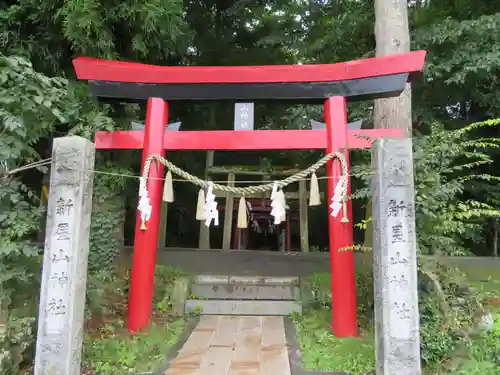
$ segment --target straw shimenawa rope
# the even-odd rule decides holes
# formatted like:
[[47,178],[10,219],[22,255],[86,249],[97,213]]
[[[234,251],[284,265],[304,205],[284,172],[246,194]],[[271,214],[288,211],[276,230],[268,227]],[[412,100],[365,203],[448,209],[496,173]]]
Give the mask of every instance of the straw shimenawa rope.
[[[243,187],[237,187],[212,183],[213,190],[216,190],[241,196],[243,197],[248,194],[271,191],[276,183],[281,188],[304,179],[313,173],[332,159],[336,158],[340,161],[342,173],[342,177],[347,180],[348,174],[347,162],[345,156],[339,152],[333,152],[324,156],[315,163],[307,168],[280,181],[265,184]],[[146,160],[144,165],[142,178],[140,180],[140,184],[139,191],[145,191],[151,165],[155,160],[163,165],[174,174],[202,188],[208,188],[209,182],[201,179],[181,169],[160,155],[151,154]]]
[[[313,173],[327,163],[331,159],[336,158],[341,162],[342,176],[346,178],[348,174],[347,163],[344,155],[338,152],[332,152],[319,159],[316,163],[301,171],[280,181],[275,181],[281,189],[288,185],[301,180]],[[179,168],[163,157],[159,155],[150,155],[147,159],[144,165],[141,183],[146,184],[152,162],[156,160],[162,164],[174,174],[203,188],[207,188],[209,182],[201,179]],[[213,190],[216,190],[243,196],[247,194],[262,192],[271,191],[275,182],[270,183],[245,187],[239,187],[224,185],[213,183]]]

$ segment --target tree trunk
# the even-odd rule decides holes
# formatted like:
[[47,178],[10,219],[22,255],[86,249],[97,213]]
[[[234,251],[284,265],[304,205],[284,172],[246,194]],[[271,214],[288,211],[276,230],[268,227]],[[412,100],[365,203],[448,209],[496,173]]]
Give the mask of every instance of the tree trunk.
[[[407,0],[375,0],[375,14],[376,18],[375,25],[376,49],[376,55],[381,56],[409,52],[410,48],[410,42],[408,20],[408,11]],[[377,128],[401,128],[405,130],[407,136],[411,136],[412,132],[411,107],[411,88],[409,82],[403,92],[399,97],[386,99],[375,100],[374,111],[374,126]]]
[[[408,9],[407,0],[375,0],[375,23],[376,55],[381,56],[409,52],[410,50],[410,40],[408,20]],[[405,135],[411,137],[412,131],[411,85],[407,83],[404,90],[399,97],[375,100],[374,107],[373,120],[375,128],[401,128],[405,130]],[[367,226],[365,238],[365,248],[371,248],[372,244],[372,226],[370,221]],[[368,202],[368,208],[366,212],[366,221],[372,215],[371,202]]]
[[499,227],[499,223],[498,219],[495,219],[494,223],[493,246],[493,255],[494,257],[498,257],[498,238],[499,234],[498,231]]

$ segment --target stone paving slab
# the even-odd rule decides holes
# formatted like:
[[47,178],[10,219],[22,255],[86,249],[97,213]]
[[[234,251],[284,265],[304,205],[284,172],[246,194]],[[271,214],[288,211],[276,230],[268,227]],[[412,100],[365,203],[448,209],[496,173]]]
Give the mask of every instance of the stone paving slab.
[[205,315],[249,315],[258,316],[263,315],[286,316],[293,313],[302,314],[302,308],[301,303],[295,301],[277,300],[254,300],[256,301],[248,300],[187,300],[185,304],[185,311],[189,313],[198,311]]
[[205,299],[256,300],[300,300],[300,290],[298,286],[292,285],[243,284],[243,285],[234,284],[193,284],[191,291],[191,295],[198,296],[196,297]]
[[259,284],[282,285],[298,285],[299,281],[299,277],[290,276],[286,277],[260,276],[239,276],[217,275],[197,275],[194,279],[194,283],[201,284]]
[[171,361],[170,368],[165,371],[164,375],[291,375],[283,317],[277,316],[215,316],[202,316],[198,324],[173,361]]

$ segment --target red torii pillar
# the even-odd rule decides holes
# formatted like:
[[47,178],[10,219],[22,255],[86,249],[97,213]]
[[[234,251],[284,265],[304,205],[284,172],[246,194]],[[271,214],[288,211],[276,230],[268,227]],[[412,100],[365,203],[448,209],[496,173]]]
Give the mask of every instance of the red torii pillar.
[[[96,149],[143,149],[143,163],[150,154],[164,155],[165,150],[282,150],[323,149],[327,152],[344,152],[348,161],[348,149],[371,147],[371,140],[382,137],[402,136],[400,129],[347,130],[346,98],[372,98],[396,95],[402,91],[410,75],[422,70],[426,51],[417,51],[412,53],[360,60],[353,62],[324,65],[229,67],[165,67],[83,58],[74,59],[74,64],[78,78],[92,80],[90,86],[97,96],[148,100],[147,118],[144,131],[97,132],[95,139]],[[235,97],[241,99],[324,100],[325,130],[259,130],[242,133],[237,131],[191,131],[165,132],[168,116],[168,105],[162,98],[177,100],[231,99]],[[147,186],[153,209],[146,231],[141,231],[139,217],[136,226],[129,303],[128,326],[130,332],[141,331],[150,324],[162,187],[163,168],[155,163],[151,168]],[[348,201],[348,223],[341,223],[342,214],[335,217],[329,215],[329,232],[332,279],[332,325],[335,335],[340,337],[357,336],[357,322],[354,253],[342,249],[353,245],[352,203]],[[327,163],[328,185],[328,206],[331,202],[335,186],[341,174],[340,161],[334,159]]]
[[[357,321],[356,284],[354,251],[345,249],[345,248],[353,245],[352,203],[350,199],[347,203],[347,216],[350,223],[341,223],[341,212],[335,217],[328,215],[329,225],[330,260],[332,299],[332,325],[334,333],[341,337],[358,335]],[[348,151],[348,137],[346,101],[344,97],[327,98],[324,105],[324,115],[326,126],[326,136],[327,140],[326,153],[344,151],[349,173],[347,191],[350,196],[351,187],[350,170]],[[327,179],[328,206],[331,202],[335,188],[342,174],[341,162],[335,157],[326,164],[328,180]]]
[[[131,280],[129,292],[128,327],[133,332],[144,329],[150,323],[154,286],[154,280],[156,261],[156,252],[159,232],[162,190],[164,174],[164,166],[159,163],[152,163],[147,182],[148,197],[153,208],[150,219],[147,224],[148,230],[141,230],[141,217],[137,214],[136,221],[134,243],[134,251],[132,255],[132,261]],[[150,98],[147,104],[147,112],[144,135],[141,175],[143,167],[149,155],[154,154],[165,156],[165,151],[163,140],[168,119],[168,104],[161,98]]]

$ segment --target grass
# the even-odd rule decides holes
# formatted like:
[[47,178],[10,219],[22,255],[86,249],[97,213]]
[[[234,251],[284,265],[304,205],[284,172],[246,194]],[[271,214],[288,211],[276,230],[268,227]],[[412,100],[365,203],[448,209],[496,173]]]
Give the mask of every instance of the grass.
[[492,268],[481,269],[479,268],[468,268],[464,267],[460,269],[464,272],[464,273],[472,286],[477,287],[486,292],[496,292],[500,290],[500,269]]
[[[494,318],[494,326],[492,332],[484,333],[474,341],[474,345],[470,349],[470,358],[464,362],[460,368],[450,373],[450,375],[500,375],[500,364],[498,356],[500,352],[500,312],[497,308],[493,308],[492,311]],[[491,361],[492,357],[496,358],[496,363]]]
[[[301,348],[302,360],[304,365],[308,370],[323,371],[344,371],[357,375],[375,372],[375,349],[373,328],[364,322],[365,328],[361,330],[360,338],[335,338],[331,332],[331,311],[325,310],[311,310],[303,316],[294,318],[298,341]],[[493,332],[485,334],[475,340],[470,353],[470,358],[463,362],[459,369],[452,371],[447,371],[425,368],[423,373],[427,375],[500,375],[500,365],[491,362],[491,356],[495,353],[500,353],[500,310],[494,309],[495,319],[495,327]],[[438,364],[435,368],[441,368]]]
[[[308,303],[309,307],[302,317],[293,317],[297,333],[297,339],[301,348],[302,360],[304,365],[308,370],[323,371],[343,371],[356,375],[376,372],[373,316],[368,312],[372,310],[365,302],[373,299],[371,280],[362,272],[358,272],[357,285],[359,309],[360,337],[347,339],[336,338],[331,332],[331,310],[328,306],[331,297],[329,293],[330,287],[330,279],[328,274],[320,274],[312,275],[309,279],[311,286],[313,301]],[[500,375],[500,361],[496,365],[492,359],[497,353],[500,357],[500,305],[489,307],[495,318],[495,326],[494,331],[474,338],[472,347],[467,348],[467,357],[460,361],[460,368],[454,371],[443,371],[444,366],[450,358],[442,358],[443,362],[437,363],[422,370],[425,375]],[[466,276],[470,283],[487,292],[498,292],[499,288],[500,272],[493,269],[473,272],[470,269]],[[440,340],[439,335],[435,335],[436,345],[448,345]],[[490,281],[485,282],[489,277]]]
[[111,375],[122,375],[136,373],[156,371],[164,365],[166,353],[178,340],[184,328],[184,319],[178,318],[160,325],[154,323],[148,332],[135,335],[127,334],[123,328],[112,325],[105,326],[100,329],[101,337],[96,337],[88,334],[84,343],[84,360],[83,367],[90,373],[103,373]]
[[129,276],[129,272],[115,272],[105,271],[95,274],[90,280],[87,311],[88,318],[86,325],[82,362],[82,375],[98,374],[117,375],[156,371],[164,366],[166,353],[177,342],[185,327],[185,318],[174,316],[171,311],[171,297],[174,281],[180,276],[185,276],[185,272],[165,266],[157,266],[155,277],[155,287],[153,299],[152,324],[147,331],[137,334],[131,334],[127,331],[124,319],[127,313]]
[[295,325],[297,332],[297,338],[301,348],[302,358],[305,367],[310,370],[323,371],[347,371],[353,374],[359,374],[367,372],[371,372],[375,370],[375,350],[373,333],[368,329],[363,330],[359,338],[338,339],[331,332],[331,312],[328,310],[312,310],[300,318],[295,318]]
[[[309,300],[306,304],[305,314],[301,317],[294,317],[298,343],[301,348],[303,365],[309,370],[324,371],[347,371],[355,375],[368,372],[373,372],[375,368],[375,352],[373,328],[373,324],[369,323],[369,319],[363,318],[365,312],[371,308],[360,302],[359,306],[360,321],[364,328],[360,330],[360,337],[356,338],[342,339],[336,338],[331,331],[331,308],[328,306],[331,300],[330,288],[331,283],[329,274],[315,274],[308,277],[309,291],[305,291],[309,296],[304,297]],[[371,279],[368,272],[358,272],[357,281],[358,300],[373,300]]]

